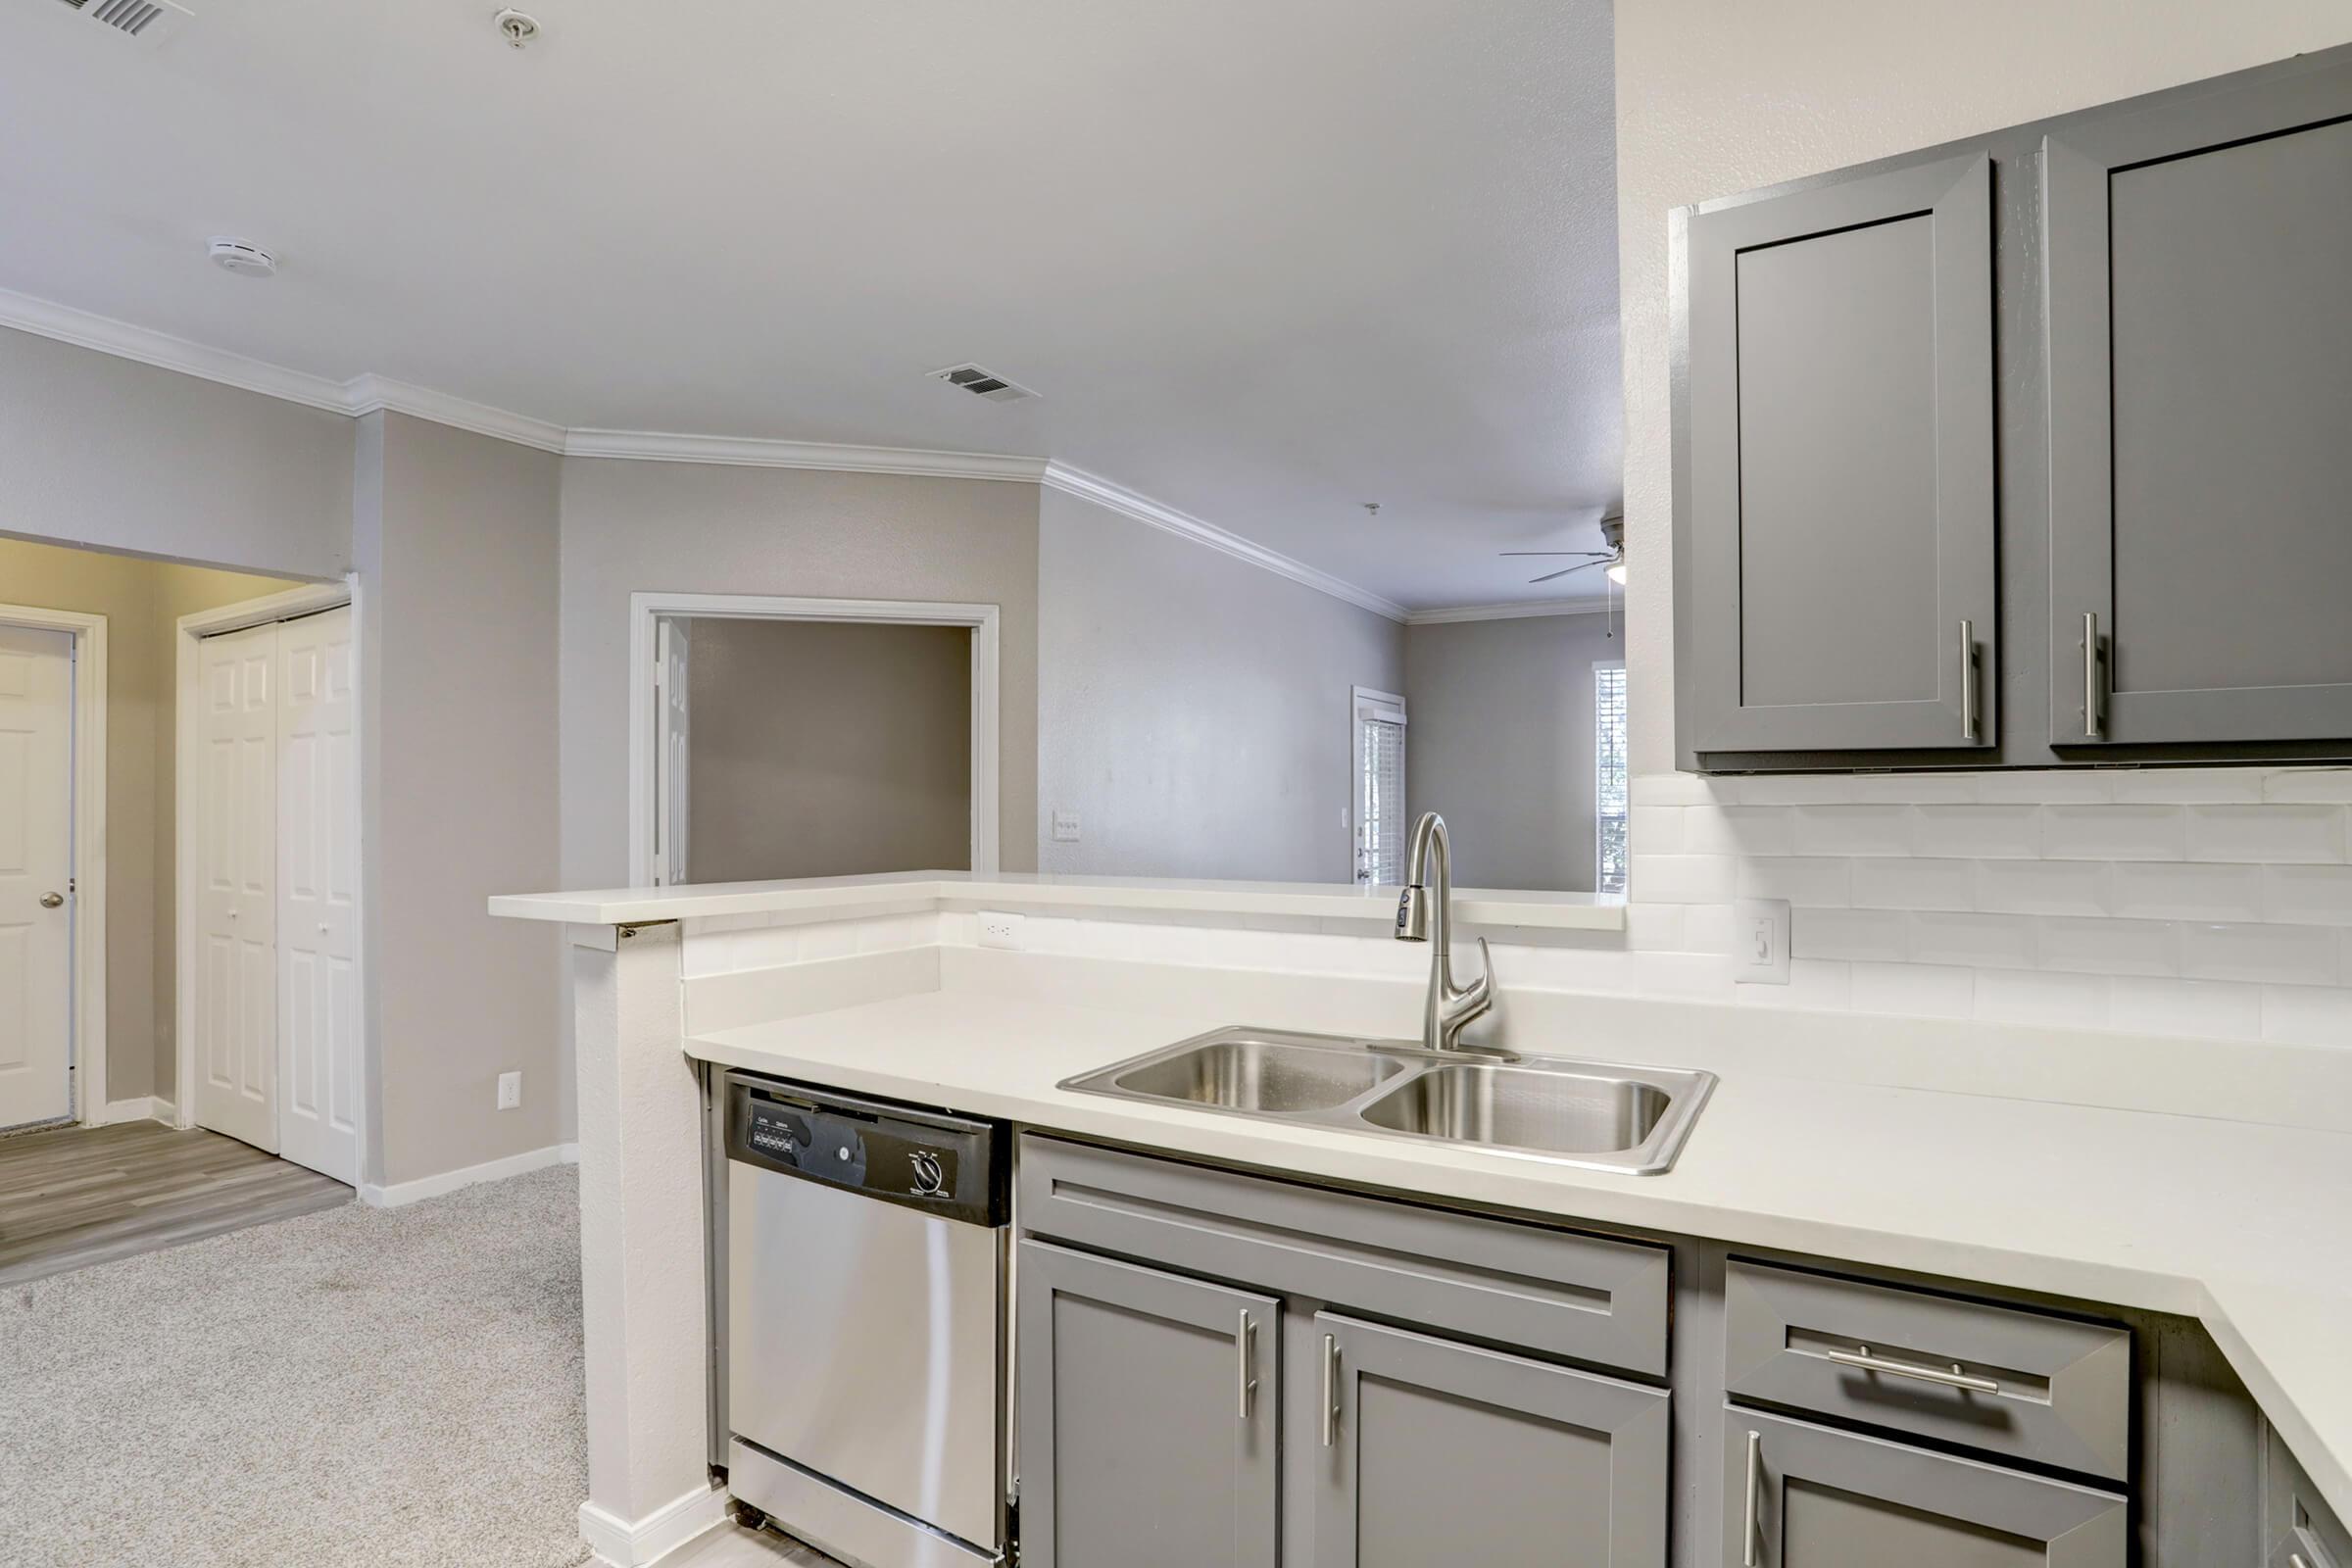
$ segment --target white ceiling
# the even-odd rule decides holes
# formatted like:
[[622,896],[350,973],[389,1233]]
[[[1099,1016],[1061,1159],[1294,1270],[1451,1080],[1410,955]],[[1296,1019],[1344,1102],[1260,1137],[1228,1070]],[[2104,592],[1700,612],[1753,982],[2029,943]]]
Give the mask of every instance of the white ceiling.
[[[547,33],[519,52],[494,34],[495,0],[203,0],[162,39],[127,39],[52,0],[6,0],[0,33],[0,286],[339,381],[370,371],[564,425],[999,452],[1060,459],[1412,608],[1592,593],[1592,573],[1530,589],[1542,564],[1496,560],[1500,548],[1597,548],[1593,520],[1618,492],[1620,450],[1611,22],[1607,0],[524,0]],[[925,377],[969,359],[1043,392],[1040,402],[994,405]],[[244,236],[278,254],[276,278],[242,279],[206,263],[212,234]]]

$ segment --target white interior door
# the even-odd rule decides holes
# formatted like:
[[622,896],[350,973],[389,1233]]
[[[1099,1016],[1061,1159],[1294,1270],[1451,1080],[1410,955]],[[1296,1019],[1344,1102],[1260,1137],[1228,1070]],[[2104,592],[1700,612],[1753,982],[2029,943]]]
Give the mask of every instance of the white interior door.
[[282,1157],[356,1186],[358,1175],[359,1002],[357,984],[359,835],[352,614],[348,606],[283,623],[277,628],[278,757],[277,791],[278,1152]]
[[276,891],[277,625],[271,624],[205,639],[199,646],[200,833],[197,899],[196,1123],[271,1152],[277,1151]]
[[72,1115],[71,1055],[73,960],[71,897],[73,637],[67,632],[0,626],[0,1128],[62,1119]]

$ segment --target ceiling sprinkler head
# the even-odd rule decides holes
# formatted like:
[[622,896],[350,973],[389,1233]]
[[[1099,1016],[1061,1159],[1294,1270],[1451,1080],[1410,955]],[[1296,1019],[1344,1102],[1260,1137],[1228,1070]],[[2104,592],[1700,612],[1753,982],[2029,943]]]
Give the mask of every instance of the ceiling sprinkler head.
[[1369,516],[1377,516],[1381,509],[1381,504],[1377,502],[1369,502],[1361,504]]
[[512,47],[518,49],[539,36],[542,27],[536,19],[517,10],[509,8],[500,10],[493,19],[502,35]]

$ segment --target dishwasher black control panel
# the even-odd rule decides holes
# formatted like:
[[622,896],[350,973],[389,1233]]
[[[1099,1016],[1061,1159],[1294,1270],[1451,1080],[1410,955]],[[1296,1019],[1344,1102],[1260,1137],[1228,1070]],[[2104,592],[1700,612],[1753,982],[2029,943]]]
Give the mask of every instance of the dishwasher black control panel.
[[733,1160],[835,1186],[956,1220],[991,1226],[1006,1223],[1009,1136],[1003,1124],[778,1082],[771,1083],[728,1075],[727,1155]]

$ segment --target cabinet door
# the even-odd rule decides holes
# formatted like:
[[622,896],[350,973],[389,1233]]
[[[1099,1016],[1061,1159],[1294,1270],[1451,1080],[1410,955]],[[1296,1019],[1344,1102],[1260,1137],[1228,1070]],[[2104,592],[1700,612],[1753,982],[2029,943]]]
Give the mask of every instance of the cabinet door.
[[2352,1536],[2338,1520],[2274,1430],[2268,1435],[2264,1505],[2265,1568],[2352,1568]]
[[2352,739],[2352,637],[2345,634],[2344,594],[2352,574],[2352,68],[2336,64],[2071,127],[2046,139],[2043,159],[2051,502],[2052,745]]
[[2125,1568],[2128,1544],[2126,1499],[2121,1495],[1930,1451],[1731,1407],[1726,1410],[1724,1562],[1732,1568],[1852,1568],[1864,1564],[1899,1564],[1903,1568]]
[[1665,1562],[1668,1499],[1669,1397],[1664,1392],[1323,1312],[1314,1320],[1324,1360],[1319,1386],[1323,1409],[1292,1413],[1292,1445],[1317,1467],[1314,1538],[1317,1568],[1422,1568],[1439,1563],[1480,1564],[1482,1568],[1661,1568]]
[[1272,1298],[1027,1241],[1018,1249],[1019,1454],[1023,1560],[1040,1568],[1274,1568],[1278,1550],[1279,1302]]
[[1685,625],[1689,631],[1690,745],[1702,751],[1940,749],[1989,744],[1997,653],[1989,161],[1979,154],[1847,179],[1694,215],[1689,224],[1689,427]]

